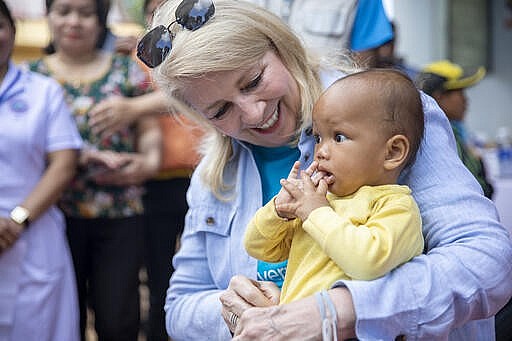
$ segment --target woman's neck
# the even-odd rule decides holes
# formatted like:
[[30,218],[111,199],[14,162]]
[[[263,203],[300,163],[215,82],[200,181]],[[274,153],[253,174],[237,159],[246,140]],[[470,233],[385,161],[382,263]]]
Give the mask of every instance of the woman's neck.
[[92,53],[81,56],[73,57],[67,54],[57,52],[47,57],[46,58],[46,62],[53,76],[62,81],[69,83],[76,87],[93,81],[102,77],[107,72],[110,67],[110,54],[96,50]]
[[95,50],[90,53],[86,54],[70,55],[60,51],[54,52],[54,58],[59,62],[69,66],[80,66],[87,65],[91,63],[95,62],[101,53]]

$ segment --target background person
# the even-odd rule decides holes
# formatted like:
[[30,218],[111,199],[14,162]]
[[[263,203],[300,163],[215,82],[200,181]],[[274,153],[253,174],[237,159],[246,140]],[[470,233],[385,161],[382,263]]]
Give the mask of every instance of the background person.
[[87,303],[91,305],[94,312],[95,329],[99,339],[126,340],[137,340],[139,328],[139,276],[142,248],[143,182],[157,173],[160,160],[160,132],[157,121],[152,117],[145,117],[107,137],[94,134],[88,123],[92,106],[103,99],[118,96],[136,96],[145,94],[150,90],[147,78],[143,70],[128,56],[107,53],[101,50],[106,30],[107,9],[104,0],[47,0],[48,23],[51,35],[50,54],[29,64],[32,70],[54,77],[64,86],[67,101],[72,109],[76,124],[85,143],[80,156],[78,173],[59,202],[66,215],[67,233],[75,268],[81,315],[80,325],[83,339],[85,332]]
[[62,90],[56,82],[51,79],[19,68],[10,60],[14,46],[15,28],[13,19],[4,1],[0,0],[0,125],[3,129],[0,135],[0,340],[71,340],[79,340],[79,332],[77,298],[71,257],[66,239],[64,217],[55,205],[58,199],[75,174],[79,148],[82,142],[64,99]]
[[491,184],[487,179],[486,172],[483,162],[480,157],[472,150],[468,140],[467,132],[464,125],[464,120],[467,108],[468,100],[465,93],[465,89],[478,83],[485,75],[485,69],[481,67],[473,73],[465,73],[463,69],[458,65],[446,60],[441,60],[425,66],[417,77],[416,82],[419,88],[434,98],[445,113],[449,120],[455,137],[458,155],[464,164],[479,182],[486,197],[492,198],[494,190]]
[[[288,259],[287,271],[280,297],[280,304],[291,302],[330,288],[339,278],[370,280],[381,276],[422,252],[424,247],[419,210],[408,186],[396,184],[401,171],[413,162],[423,134],[423,114],[420,96],[412,81],[401,73],[390,70],[370,70],[351,74],[333,83],[322,95],[313,108],[313,135],[315,139],[315,162],[298,178],[298,162],[294,165],[287,180],[281,180],[282,190],[254,215],[245,232],[244,244],[249,255],[267,262],[276,262]],[[320,180],[310,177],[314,172],[325,175]],[[367,98],[375,99],[368,105]]]
[[391,21],[391,25],[393,33],[393,37],[388,41],[381,45],[377,49],[377,59],[375,67],[382,68],[393,68],[401,71],[405,73],[410,79],[414,81],[419,71],[407,64],[405,60],[401,57],[396,54],[396,44],[398,40],[398,32],[395,22]]
[[[231,338],[230,329],[242,339],[288,339],[321,337],[320,316],[314,296],[277,306],[267,296],[276,297],[268,283],[255,281],[259,263],[247,255],[242,244],[245,227],[257,209],[279,191],[278,179],[283,178],[297,158],[305,168],[312,162],[314,139],[311,133],[311,110],[322,89],[340,76],[321,69],[316,61],[306,54],[299,40],[281,20],[262,9],[241,1],[217,1],[214,9],[208,2],[184,1],[177,16],[186,19],[192,6],[199,5],[200,20],[173,24],[177,7],[182,2],[170,0],[156,11],[155,30],[140,41],[139,55],[156,66],[155,75],[161,89],[184,102],[179,111],[211,125],[204,143],[205,153],[193,176],[187,196],[189,207],[180,249],[174,258],[175,271],[171,279],[165,307],[167,327],[172,339]],[[452,134],[446,118],[432,98],[422,95],[425,118],[425,142],[420,148],[415,164],[400,176],[399,183],[410,185],[422,213],[426,252],[378,279],[371,281],[340,281],[328,292],[336,307],[339,321],[338,335],[363,339],[392,339],[401,334],[411,338],[477,340],[493,336],[493,316],[512,294],[510,285],[512,248],[507,231],[499,222],[494,205],[482,196],[478,183],[465,169],[450,144]],[[236,313],[240,318],[236,326],[229,318]],[[161,44],[171,36],[172,48]],[[181,26],[194,23],[191,30]],[[173,34],[165,35],[167,26]]]
[[[163,309],[168,283],[173,271],[171,259],[175,252],[177,239],[183,230],[185,215],[187,211],[186,192],[190,183],[190,177],[199,160],[197,148],[202,135],[202,130],[178,113],[169,113],[170,103],[163,91],[157,90],[145,96],[107,98],[91,108],[89,124],[94,133],[106,137],[131,124],[138,119],[147,115],[157,116],[162,135],[162,153],[159,174],[145,182],[145,192],[143,196],[144,214],[144,263],[147,275],[147,284],[149,291],[149,309],[147,322],[144,326],[147,341],[167,340],[168,336],[165,329],[165,314]],[[154,10],[164,0],[145,0],[144,5],[145,18],[149,25]],[[132,55],[135,49],[135,43],[130,49]]]
[[251,2],[266,8],[283,19],[303,39],[306,46],[319,55],[335,55],[342,56],[349,51],[353,52],[353,56],[362,66],[375,67],[378,57],[378,48],[383,44],[393,38],[393,33],[391,23],[387,17],[383,4],[381,0],[336,0],[328,1],[306,0],[248,0]]

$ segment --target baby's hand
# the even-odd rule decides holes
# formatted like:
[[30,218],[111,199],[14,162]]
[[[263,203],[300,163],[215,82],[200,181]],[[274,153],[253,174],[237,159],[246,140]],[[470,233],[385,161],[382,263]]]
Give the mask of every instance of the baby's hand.
[[[302,180],[298,176],[299,174],[300,162],[296,161],[292,167],[288,176],[286,180],[296,185],[296,186],[300,188],[302,187]],[[293,198],[288,192],[288,191],[283,188],[281,189],[275,198],[274,203],[275,207],[278,207],[280,205],[287,204],[293,202]],[[296,217],[287,212],[280,211],[276,209],[277,214],[282,218],[289,219],[293,219]]]
[[327,185],[328,185],[332,184],[334,179],[332,175],[328,176],[327,175],[324,171],[318,171],[318,163],[319,162],[315,161],[303,172],[309,175],[309,176],[312,182],[315,187],[318,187],[320,180],[324,180]]
[[302,188],[299,187],[294,183],[284,179],[281,180],[282,190],[286,191],[292,199],[290,202],[278,204],[276,201],[276,211],[299,218],[303,221],[307,219],[312,211],[320,207],[329,206],[326,196],[328,186],[326,182],[322,177],[318,179],[317,184],[312,178],[310,174],[305,171],[301,173],[301,181]]
[[[304,178],[302,177],[310,178],[313,185],[316,188],[325,175],[323,172],[317,172],[318,165],[317,161],[312,162],[310,166],[306,170],[302,171],[301,176],[299,176],[300,168],[300,162],[296,161],[292,167],[286,181],[294,185],[294,187],[300,191],[304,190]],[[283,218],[290,219],[296,218],[296,215],[288,209],[296,200],[286,188],[282,187],[275,199],[274,204],[278,215]],[[277,207],[287,208],[286,211]]]

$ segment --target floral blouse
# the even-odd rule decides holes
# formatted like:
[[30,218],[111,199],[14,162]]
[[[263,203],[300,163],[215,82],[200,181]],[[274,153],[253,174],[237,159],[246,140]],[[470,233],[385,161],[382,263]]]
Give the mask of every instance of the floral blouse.
[[[85,144],[85,148],[94,148],[100,150],[110,150],[118,152],[136,152],[136,135],[134,126],[126,127],[109,137],[104,138],[94,134],[88,125],[90,109],[99,102],[113,95],[132,97],[140,95],[150,91],[150,83],[145,72],[129,56],[119,55],[113,55],[110,68],[102,77],[87,83],[73,84],[59,80],[65,90],[66,100],[73,114],[81,136]],[[139,186],[112,186],[98,185],[89,179],[99,169],[94,164],[78,168],[77,174],[72,182],[61,198],[60,206],[67,216],[83,218],[118,218],[134,216],[143,213],[142,199],[143,187]],[[43,58],[29,63],[29,69],[50,76],[54,76]]]

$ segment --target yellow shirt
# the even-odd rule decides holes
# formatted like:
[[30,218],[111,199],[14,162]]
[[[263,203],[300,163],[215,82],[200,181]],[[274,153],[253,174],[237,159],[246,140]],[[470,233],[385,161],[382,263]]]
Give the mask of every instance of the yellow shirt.
[[288,221],[279,217],[275,210],[274,199],[259,209],[247,227],[244,243],[248,253],[254,257],[267,262],[276,262],[288,259],[288,266],[281,294],[281,303],[287,303],[331,287],[334,282],[340,279],[370,280],[381,276],[417,255],[422,253],[424,244],[421,227],[421,218],[418,206],[414,200],[408,187],[399,185],[383,185],[381,186],[363,186],[354,194],[340,198],[328,193],[327,198],[331,207],[322,207],[313,211],[303,224],[299,218]]

